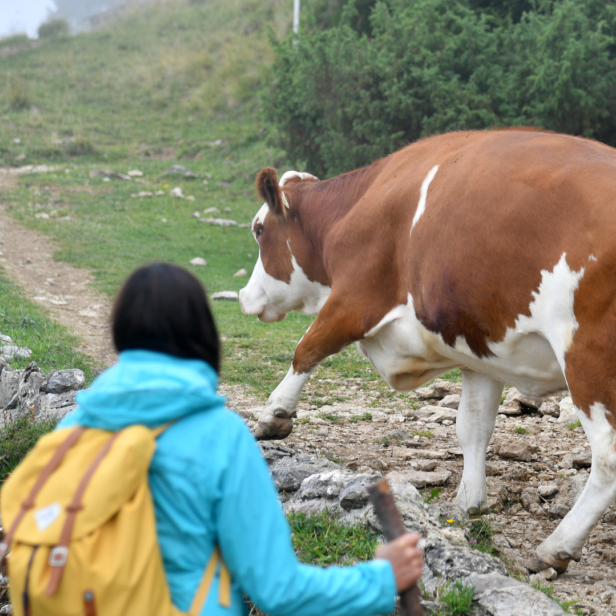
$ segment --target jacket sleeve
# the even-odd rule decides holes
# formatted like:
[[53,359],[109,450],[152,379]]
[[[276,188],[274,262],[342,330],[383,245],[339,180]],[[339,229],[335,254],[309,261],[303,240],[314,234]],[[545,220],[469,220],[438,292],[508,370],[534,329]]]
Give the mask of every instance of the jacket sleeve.
[[223,556],[233,578],[259,608],[271,616],[346,616],[366,616],[392,613],[395,605],[396,586],[392,568],[388,561],[376,560],[349,567],[336,567],[322,568],[299,563],[293,550],[290,529],[279,502],[277,493],[266,464],[254,439],[246,427],[242,426],[230,461],[225,470],[220,487],[221,496],[216,513],[219,542]]

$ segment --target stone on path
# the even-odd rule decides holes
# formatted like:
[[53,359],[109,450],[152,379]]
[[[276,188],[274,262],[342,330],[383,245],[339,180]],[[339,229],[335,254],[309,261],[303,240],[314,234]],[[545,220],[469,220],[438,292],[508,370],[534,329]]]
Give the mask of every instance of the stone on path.
[[442,486],[446,484],[451,475],[450,471],[442,471],[430,472],[415,470],[406,470],[399,473],[414,486],[419,489],[423,489],[425,487],[431,487]]
[[239,297],[238,293],[233,291],[224,291],[215,293],[214,292],[211,296],[212,301],[213,300],[239,301]]
[[529,443],[523,440],[512,440],[501,445],[497,454],[502,458],[526,462],[532,461],[533,456],[537,451],[537,446]]
[[207,266],[207,261],[204,259],[200,257],[196,257],[192,259],[189,261],[190,265],[194,267],[201,266]]
[[461,396],[458,394],[449,394],[442,399],[438,404],[439,406],[455,410],[458,410],[461,399]]
[[432,384],[427,387],[415,389],[415,392],[419,398],[425,399],[436,398],[440,399],[444,398],[448,395],[455,394],[461,394],[462,387],[461,383],[452,383],[452,382],[437,378]]
[[575,468],[590,468],[592,464],[592,453],[590,449],[589,449],[584,452],[574,456],[572,461]]

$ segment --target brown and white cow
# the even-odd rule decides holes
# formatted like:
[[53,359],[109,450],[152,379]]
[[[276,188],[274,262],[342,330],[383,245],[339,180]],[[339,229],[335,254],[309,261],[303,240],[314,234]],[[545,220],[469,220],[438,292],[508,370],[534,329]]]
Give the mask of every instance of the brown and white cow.
[[552,566],[562,573],[571,559],[579,559],[584,542],[604,510],[616,500],[616,149],[581,138],[522,129],[444,134],[419,141],[363,169],[323,182],[308,174],[288,172],[279,181],[275,169],[265,167],[257,177],[257,190],[265,202],[251,226],[261,252],[249,283],[239,295],[243,312],[267,322],[281,320],[290,310],[319,315],[299,343],[289,373],[271,395],[258,423],[258,438],[283,438],[290,433],[300,391],[320,361],[355,342],[393,389],[410,390],[448,370],[459,367],[463,374],[463,392],[457,420],[457,435],[464,454],[464,470],[456,501],[461,508],[474,513],[486,503],[485,452],[492,433],[504,382],[537,399],[569,388],[592,449],[592,470],[582,496],[551,536],[538,549],[534,570]]

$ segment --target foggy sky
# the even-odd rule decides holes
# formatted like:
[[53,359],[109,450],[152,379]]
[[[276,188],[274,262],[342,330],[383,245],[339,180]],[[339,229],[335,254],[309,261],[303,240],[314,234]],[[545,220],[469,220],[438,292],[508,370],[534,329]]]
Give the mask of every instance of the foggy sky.
[[55,12],[57,7],[54,0],[0,0],[0,37],[12,34],[21,33],[26,33],[32,38],[37,37],[37,30],[40,24],[46,20],[49,14]]

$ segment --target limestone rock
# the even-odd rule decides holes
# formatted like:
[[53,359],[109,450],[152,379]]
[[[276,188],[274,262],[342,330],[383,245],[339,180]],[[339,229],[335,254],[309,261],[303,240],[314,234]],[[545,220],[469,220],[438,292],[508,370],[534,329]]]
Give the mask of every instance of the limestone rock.
[[201,257],[196,257],[192,259],[189,261],[190,265],[194,267],[203,266],[207,266],[207,261]]
[[461,399],[461,396],[458,394],[449,394],[442,399],[438,404],[439,406],[448,408],[458,410]]
[[535,616],[559,616],[566,613],[560,606],[540,591],[536,590],[529,585],[509,577],[501,573],[493,573],[483,574],[479,572],[472,572],[465,583],[475,587],[475,599],[488,616],[520,616],[524,614]]
[[68,369],[52,372],[49,376],[44,391],[49,394],[62,394],[71,391],[77,391],[82,389],[85,383],[85,376],[82,370],[76,369]]
[[380,479],[379,475],[359,475],[345,486],[339,495],[339,502],[341,507],[349,512],[352,509],[360,509],[366,506],[369,502],[368,487]]
[[246,277],[248,274],[247,270],[243,268],[234,273],[233,276],[234,277]]
[[446,420],[449,420],[455,422],[457,417],[457,411],[453,410],[449,408],[440,408],[439,411],[428,417],[428,421],[434,423],[441,423]]
[[523,440],[514,440],[501,445],[498,454],[501,458],[517,460],[518,461],[530,462],[533,456],[537,451],[537,447],[534,445]]
[[571,397],[567,397],[560,401],[559,405],[560,413],[558,418],[558,422],[563,423],[567,423],[576,422],[578,419],[577,413]]
[[558,402],[555,399],[551,398],[542,403],[538,410],[543,415],[548,415],[553,417],[558,418],[560,414],[560,407]]
[[511,387],[508,392],[505,399],[504,406],[511,406],[517,403],[529,407],[536,409],[540,407],[543,402],[543,399],[526,396],[520,392],[515,387]]
[[530,509],[531,505],[540,505],[540,497],[538,491],[534,488],[530,487],[523,490],[521,496],[521,502],[524,508],[528,510]]
[[339,469],[339,466],[325,458],[317,458],[316,456],[300,455],[292,457],[285,457],[273,463],[270,470],[276,486],[279,491],[292,492],[299,490],[302,483],[306,478],[329,469]]
[[175,187],[169,192],[169,196],[177,198],[184,198],[184,194],[182,188],[180,187]]
[[173,165],[161,175],[166,176],[170,175],[173,176],[178,176],[184,179],[197,179],[199,176],[195,174],[186,167],[182,165]]
[[209,224],[226,227],[229,226],[236,226],[238,225],[237,221],[230,219],[225,219],[219,218],[210,217],[206,218],[200,218],[198,222]]
[[428,399],[433,398],[440,399],[444,398],[448,395],[455,394],[461,395],[462,389],[462,383],[454,383],[441,379],[435,379],[433,383],[427,387],[415,389],[417,396],[423,399]]
[[559,490],[558,484],[554,482],[549,483],[545,484],[538,487],[537,491],[540,497],[547,499],[553,497]]
[[417,488],[440,486],[445,485],[451,476],[451,472],[447,471],[433,472],[428,472],[416,470],[405,470],[400,473],[404,478]]
[[592,453],[590,449],[589,449],[573,457],[573,466],[576,468],[590,468],[592,464]]
[[306,500],[337,497],[344,488],[354,479],[351,473],[336,469],[310,476],[303,481],[297,494],[301,499]]

